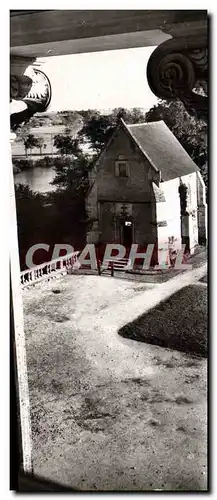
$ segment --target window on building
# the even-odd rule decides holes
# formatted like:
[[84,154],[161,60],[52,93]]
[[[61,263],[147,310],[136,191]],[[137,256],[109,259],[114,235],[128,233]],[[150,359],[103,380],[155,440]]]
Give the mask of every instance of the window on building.
[[129,167],[128,162],[124,161],[117,161],[115,166],[116,168],[116,176],[118,176],[124,178],[129,177]]
[[119,169],[118,175],[121,177],[127,177],[127,167],[126,163],[119,163],[118,166],[118,171]]

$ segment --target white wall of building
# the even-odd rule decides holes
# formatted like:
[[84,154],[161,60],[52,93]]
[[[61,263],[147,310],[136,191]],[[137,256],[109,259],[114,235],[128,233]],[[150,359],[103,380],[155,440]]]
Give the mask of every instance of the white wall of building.
[[168,242],[168,238],[174,237],[174,243],[179,249],[181,242],[181,234],[180,211],[180,201],[178,187],[179,189],[179,179],[178,178],[165,182],[161,183],[160,186],[165,196],[166,202],[157,203],[157,220],[158,222],[166,220],[168,226],[162,227],[158,227],[158,242],[163,243]]

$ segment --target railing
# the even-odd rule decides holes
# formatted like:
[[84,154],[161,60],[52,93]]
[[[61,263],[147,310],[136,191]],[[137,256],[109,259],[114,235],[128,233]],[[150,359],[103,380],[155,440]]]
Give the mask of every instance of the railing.
[[80,252],[76,250],[76,252],[71,253],[48,262],[41,264],[30,269],[25,270],[20,273],[20,279],[22,288],[30,286],[35,284],[41,281],[45,281],[54,278],[58,275],[63,275],[72,270],[78,267],[78,256]]
[[98,261],[97,266],[98,270],[98,274],[101,275],[106,272],[110,272],[111,276],[114,276],[114,271],[126,271],[128,267],[129,269],[131,265],[131,264],[130,260],[127,258],[121,258],[123,259],[118,259],[111,261],[108,259],[109,260],[104,260],[102,264],[100,263],[102,262]]

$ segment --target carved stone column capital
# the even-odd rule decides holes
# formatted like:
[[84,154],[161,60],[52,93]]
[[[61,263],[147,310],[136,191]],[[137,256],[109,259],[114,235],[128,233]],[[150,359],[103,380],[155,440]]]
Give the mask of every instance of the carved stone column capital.
[[20,107],[21,111],[16,111],[11,113],[11,130],[14,131],[20,126],[28,121],[36,112],[45,112],[50,103],[51,97],[51,85],[49,80],[45,73],[36,66],[34,66],[35,59],[14,56],[11,57],[10,94],[10,101],[20,101],[25,105]]
[[29,77],[24,75],[20,76],[16,75],[11,75],[10,78],[10,99],[13,100],[22,100],[29,92],[32,86],[32,79]]
[[[153,93],[160,99],[180,99],[184,105],[189,114],[196,116],[201,119],[207,120],[208,108],[207,86],[208,78],[208,56],[207,33],[205,31],[200,36],[190,35],[184,37],[174,38],[163,43],[156,48],[149,59],[147,67],[147,77],[149,85]],[[197,93],[198,86],[203,89],[203,93]]]
[[10,59],[10,99],[18,100],[22,100],[26,96],[30,90],[32,85],[32,79],[24,74],[28,67],[34,63],[35,58],[24,57],[20,56],[11,56]]

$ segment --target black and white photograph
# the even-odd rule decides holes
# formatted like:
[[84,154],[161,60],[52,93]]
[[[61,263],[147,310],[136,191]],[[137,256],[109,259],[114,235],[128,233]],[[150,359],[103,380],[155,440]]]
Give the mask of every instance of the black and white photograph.
[[208,318],[207,260],[208,252],[208,53],[208,34],[209,14],[208,10],[158,10],[134,9],[132,1],[131,9],[75,9],[72,2],[71,10],[58,8],[27,10],[9,10],[10,34],[10,105],[10,130],[8,140],[10,151],[10,204],[12,217],[13,241],[10,252],[11,292],[11,375],[13,402],[11,407],[13,454],[17,465],[11,466],[11,490],[22,492],[167,493],[209,492],[208,447]]

